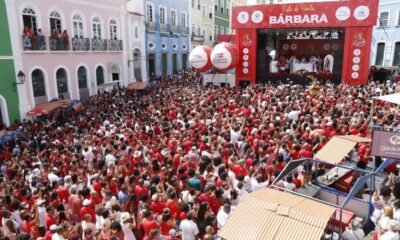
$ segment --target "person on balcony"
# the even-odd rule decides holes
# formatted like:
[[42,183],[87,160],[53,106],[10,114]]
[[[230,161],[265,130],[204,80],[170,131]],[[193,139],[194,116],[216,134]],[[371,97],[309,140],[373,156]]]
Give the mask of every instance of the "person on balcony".
[[36,46],[38,50],[45,50],[46,45],[45,42],[45,37],[42,31],[42,29],[38,29],[36,41]]
[[69,36],[66,29],[65,31],[64,29],[63,35],[62,33],[62,38],[64,50],[69,50]]
[[26,25],[23,31],[22,38],[23,40],[23,44],[24,50],[28,50],[32,48],[32,47],[29,36],[29,27],[26,27]]

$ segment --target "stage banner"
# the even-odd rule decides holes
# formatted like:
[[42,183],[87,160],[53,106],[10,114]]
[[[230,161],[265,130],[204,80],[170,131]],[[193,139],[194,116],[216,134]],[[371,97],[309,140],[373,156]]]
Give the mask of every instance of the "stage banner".
[[376,131],[374,131],[372,145],[372,155],[390,158],[400,159],[400,133],[398,132]]
[[326,2],[286,4],[263,5],[234,7],[232,11],[232,25],[234,29],[263,28],[286,28],[331,27],[366,26],[375,26],[377,21],[378,0],[352,0],[350,1]]
[[236,43],[239,49],[239,63],[236,67],[236,85],[239,86],[239,81],[248,81],[252,84],[256,84],[256,68],[257,54],[256,56],[257,50],[257,31],[253,29],[241,29],[237,31]]
[[357,85],[364,84],[368,83],[368,78],[370,58],[370,50],[372,35],[372,28],[368,27],[347,27],[346,30],[344,56],[343,61],[342,78],[343,82],[352,85]]

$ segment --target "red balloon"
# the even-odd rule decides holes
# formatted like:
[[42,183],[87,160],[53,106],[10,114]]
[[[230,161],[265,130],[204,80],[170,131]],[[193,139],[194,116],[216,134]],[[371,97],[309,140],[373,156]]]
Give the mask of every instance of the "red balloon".
[[238,63],[239,57],[239,51],[236,45],[229,43],[224,42],[215,46],[212,52],[211,53],[211,61],[213,66],[217,69],[222,71],[227,70],[234,68],[235,68]]
[[191,66],[201,72],[204,72],[209,70],[212,66],[210,58],[212,49],[211,48],[207,46],[202,45],[194,48],[191,52],[189,56],[189,62]]

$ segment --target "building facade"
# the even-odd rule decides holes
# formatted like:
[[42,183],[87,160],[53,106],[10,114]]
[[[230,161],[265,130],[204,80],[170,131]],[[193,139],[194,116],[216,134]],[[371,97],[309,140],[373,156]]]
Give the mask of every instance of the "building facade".
[[127,29],[128,27],[127,33],[128,51],[127,55],[128,63],[128,75],[130,80],[132,80],[128,82],[133,82],[148,81],[147,73],[146,48],[146,34],[144,8],[144,0],[130,0],[127,5]]
[[400,2],[397,0],[381,0],[379,5],[378,16],[377,24],[373,31],[373,36],[371,50],[371,60],[370,64],[384,67],[399,66],[400,64]]
[[127,85],[129,80],[127,72],[126,49],[126,32],[126,1],[118,0],[60,0],[56,1],[46,0],[6,0],[8,13],[8,21],[16,23],[15,28],[11,32],[11,36],[17,69],[21,69],[26,74],[26,83],[18,88],[21,116],[39,104],[60,98],[75,100],[76,99],[84,100],[101,90],[106,89],[115,84]]
[[149,78],[161,76],[166,76],[181,70],[188,68],[188,56],[190,49],[190,33],[189,26],[190,22],[189,15],[190,15],[189,0],[172,1],[170,0],[146,0],[145,5],[146,39],[147,65]]
[[[214,34],[215,36],[222,35],[226,35],[231,34],[230,29],[230,20],[231,8],[230,10],[231,5],[231,1],[229,0],[214,0]],[[213,43],[216,44],[217,42]]]
[[1,84],[0,93],[0,124],[8,126],[15,120],[20,120],[19,105],[18,94],[17,89],[23,84],[17,84],[17,75],[19,71],[15,68],[13,51],[11,42],[9,25],[8,22],[6,5],[5,1],[0,1],[0,30],[2,33],[2,38],[0,46],[0,80]]
[[201,45],[206,45],[212,48],[214,40],[214,0],[191,0],[191,7],[190,5],[191,12],[190,16],[191,22],[191,42],[192,48]]

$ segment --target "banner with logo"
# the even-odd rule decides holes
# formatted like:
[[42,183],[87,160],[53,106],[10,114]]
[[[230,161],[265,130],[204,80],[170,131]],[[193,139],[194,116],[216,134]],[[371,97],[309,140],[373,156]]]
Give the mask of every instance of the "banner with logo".
[[239,52],[239,62],[236,67],[236,71],[237,85],[239,85],[239,81],[249,81],[252,83],[256,83],[256,77],[257,45],[257,31],[253,29],[240,29],[240,31],[237,31],[236,42],[238,46]]
[[313,27],[336,27],[359,26],[369,26],[376,25],[378,5],[378,0],[354,0],[350,1],[306,3],[292,4],[281,4],[233,7],[232,20],[233,28],[286,28]]
[[372,155],[390,158],[400,159],[400,133],[398,132],[376,131],[374,131],[372,145]]

